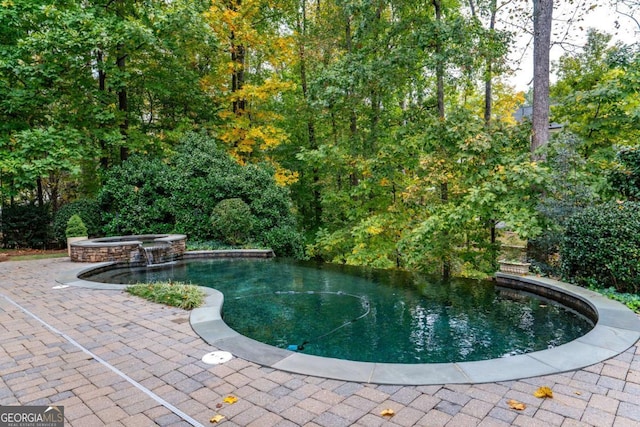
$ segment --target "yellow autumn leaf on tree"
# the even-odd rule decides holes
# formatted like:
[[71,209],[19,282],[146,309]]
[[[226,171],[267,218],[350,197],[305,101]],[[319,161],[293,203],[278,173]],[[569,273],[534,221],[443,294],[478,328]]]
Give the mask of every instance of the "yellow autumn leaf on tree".
[[548,387],[545,386],[541,387],[533,393],[534,396],[538,398],[545,398],[550,397],[548,398],[553,398],[553,393],[551,389]]
[[368,227],[367,228],[367,233],[371,235],[378,235],[378,234],[382,233],[383,229],[382,227],[372,225]]
[[299,173],[296,171],[292,171],[282,168],[278,166],[278,167],[274,176],[276,183],[280,186],[285,186],[290,185],[298,181],[299,177]]

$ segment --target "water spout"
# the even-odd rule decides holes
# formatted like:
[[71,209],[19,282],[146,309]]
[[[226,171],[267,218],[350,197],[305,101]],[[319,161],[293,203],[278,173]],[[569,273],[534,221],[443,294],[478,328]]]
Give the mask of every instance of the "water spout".
[[164,263],[168,261],[172,261],[172,259],[166,259],[171,258],[169,249],[170,245],[163,244],[159,244],[149,245],[141,244],[139,247],[141,258],[145,261],[147,266],[150,266]]

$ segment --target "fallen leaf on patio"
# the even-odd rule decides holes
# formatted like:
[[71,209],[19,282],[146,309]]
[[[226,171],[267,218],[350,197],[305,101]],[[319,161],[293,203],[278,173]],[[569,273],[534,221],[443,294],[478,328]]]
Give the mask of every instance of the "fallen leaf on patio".
[[387,416],[391,417],[391,416],[395,415],[395,413],[393,409],[386,409],[382,411],[381,411],[380,415],[383,416]]
[[508,404],[510,408],[517,410],[523,410],[527,407],[526,406],[524,403],[511,399],[512,400],[508,400],[507,403]]
[[219,402],[216,406],[217,409],[222,408],[223,405],[220,403]]
[[547,398],[545,397],[553,398],[553,393],[551,389],[548,387],[544,386],[542,387],[541,387],[533,393],[534,396],[538,398]]
[[575,394],[579,396],[579,395],[583,395],[582,394],[580,391],[576,391]]
[[217,423],[221,421],[225,418],[225,416],[218,414],[217,414],[209,420],[211,424],[212,423]]
[[238,398],[234,396],[229,395],[223,399],[223,402],[230,404],[233,404],[237,402],[238,400]]

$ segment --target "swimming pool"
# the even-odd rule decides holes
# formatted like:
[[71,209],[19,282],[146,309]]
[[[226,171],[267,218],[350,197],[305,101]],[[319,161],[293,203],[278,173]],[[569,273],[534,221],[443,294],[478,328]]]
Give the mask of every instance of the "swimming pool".
[[589,332],[595,326],[592,319],[551,299],[497,286],[495,282],[459,279],[444,281],[431,277],[399,271],[387,271],[309,262],[276,259],[212,259],[181,261],[162,268],[130,267],[115,268],[83,278],[108,283],[130,283],[169,280],[182,281],[216,289],[224,295],[223,317],[226,324],[240,334],[269,345],[310,355],[365,362],[413,364],[478,361],[522,354],[553,348],[573,340]]

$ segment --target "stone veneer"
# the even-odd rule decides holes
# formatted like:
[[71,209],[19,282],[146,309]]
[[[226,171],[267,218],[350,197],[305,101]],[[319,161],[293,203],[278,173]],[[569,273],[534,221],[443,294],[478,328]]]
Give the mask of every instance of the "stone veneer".
[[180,259],[186,250],[186,235],[176,234],[158,235],[144,235],[120,236],[85,240],[71,243],[71,250],[70,255],[71,261],[78,262],[88,262],[92,263],[112,261],[119,262],[137,263],[145,261],[144,256],[141,251],[141,246],[155,245],[166,247],[163,251],[163,258]]

